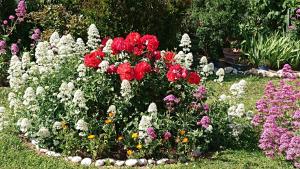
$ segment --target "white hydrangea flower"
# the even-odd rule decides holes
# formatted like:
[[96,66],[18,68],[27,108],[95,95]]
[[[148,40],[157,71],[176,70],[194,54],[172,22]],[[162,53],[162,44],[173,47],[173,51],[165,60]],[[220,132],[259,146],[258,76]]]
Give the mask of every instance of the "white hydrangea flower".
[[203,65],[202,68],[203,66],[208,64],[208,61],[206,56],[202,56],[200,60],[200,65]]
[[86,100],[84,96],[84,92],[79,89],[77,90],[76,90],[74,94],[73,103],[80,108],[86,108]]
[[180,42],[181,42],[179,46],[182,47],[183,47],[183,51],[185,52],[189,52],[191,50],[189,49],[191,46],[191,40],[188,34],[186,33],[184,34],[183,35]]
[[87,52],[87,49],[84,42],[82,38],[77,38],[75,48],[75,52],[83,55],[84,54]]
[[45,127],[41,127],[38,132],[37,135],[42,138],[46,138],[50,137],[50,131]]
[[39,96],[44,94],[45,93],[45,89],[41,86],[38,86],[36,90],[36,95]]
[[183,66],[185,65],[185,55],[183,51],[181,51],[175,55],[174,58],[175,62]]
[[55,31],[50,37],[50,44],[52,48],[54,47],[58,47],[57,46],[60,40],[60,36],[58,32]]
[[101,41],[100,38],[99,32],[95,24],[91,24],[88,29],[88,38],[87,45],[90,49],[95,50],[99,47]]
[[87,123],[82,119],[81,119],[75,124],[75,128],[78,130],[83,131],[88,131],[88,123]]
[[114,40],[110,39],[106,42],[106,46],[103,48],[103,52],[106,53],[111,54],[112,53],[111,46],[113,41]]
[[131,86],[129,81],[127,80],[123,80],[121,84],[121,91],[120,92],[123,97],[125,97],[130,98],[131,96]]
[[58,121],[57,121],[53,124],[53,128],[57,130],[63,129],[62,128],[62,123]]
[[24,133],[28,132],[28,131],[31,127],[31,121],[26,118],[22,118],[18,120],[17,125],[18,126],[19,126],[21,132]]
[[30,63],[30,53],[28,52],[24,52],[22,56],[22,60],[21,58],[22,62],[22,68],[25,69],[29,67]]
[[187,55],[186,53],[185,60],[185,67],[188,69],[190,69],[193,63],[193,57],[192,53],[188,53]]
[[100,71],[101,73],[105,73],[109,67],[109,62],[105,60],[103,60],[99,65]]

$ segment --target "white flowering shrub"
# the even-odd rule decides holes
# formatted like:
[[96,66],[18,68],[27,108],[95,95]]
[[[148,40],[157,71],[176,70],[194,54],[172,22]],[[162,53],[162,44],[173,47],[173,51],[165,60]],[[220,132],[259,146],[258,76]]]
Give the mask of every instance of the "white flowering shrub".
[[[118,158],[135,157],[157,158],[162,157],[190,157],[197,152],[205,152],[211,149],[210,145],[219,119],[211,119],[212,113],[218,113],[207,104],[208,91],[202,82],[200,74],[208,75],[215,70],[213,64],[208,64],[206,59],[200,59],[204,66],[196,69],[204,69],[200,72],[193,70],[193,56],[190,52],[190,39],[186,33],[181,40],[181,46],[183,50],[176,54],[170,51],[158,51],[159,42],[155,36],[151,35],[142,36],[138,33],[132,32],[125,38],[119,37],[108,40],[100,46],[99,32],[93,24],[89,29],[89,35],[87,45],[80,39],[75,40],[69,35],[59,36],[56,32],[52,35],[49,42],[40,42],[37,46],[34,54],[24,53],[21,59],[17,56],[12,56],[9,72],[9,80],[11,88],[8,98],[10,107],[17,118],[17,128],[27,137],[38,141],[39,146],[62,152],[66,154],[81,154],[94,157],[114,157]],[[238,113],[229,115],[243,116],[239,112],[243,110],[241,106],[235,109]],[[233,91],[238,95],[243,93],[234,87]],[[224,76],[221,70],[218,76]],[[229,131],[231,126],[225,126]]]

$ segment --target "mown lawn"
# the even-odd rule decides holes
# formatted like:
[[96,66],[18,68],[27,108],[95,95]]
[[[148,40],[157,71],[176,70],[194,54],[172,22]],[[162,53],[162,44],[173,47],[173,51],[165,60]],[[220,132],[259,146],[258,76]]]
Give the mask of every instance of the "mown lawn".
[[[29,148],[20,140],[15,132],[8,130],[0,132],[0,168],[7,169],[42,169],[47,168],[51,169],[84,168],[77,165],[72,164],[61,159],[56,159],[37,155],[35,151]],[[263,168],[278,169],[284,169],[293,168],[292,164],[281,159],[271,159],[267,158],[258,150],[226,150],[228,151],[218,152],[208,159],[201,159],[196,162],[191,162],[187,164],[178,164],[163,166],[152,167],[155,168],[192,168],[215,169],[251,169],[255,168],[259,169]],[[228,90],[231,84],[238,81],[243,78],[248,82],[246,96],[240,101],[244,103],[248,109],[255,110],[255,101],[262,96],[263,92],[264,86],[269,80],[264,78],[248,76],[247,77],[237,76],[230,76],[226,77],[225,81],[222,85],[210,82],[208,85],[215,90],[216,95],[219,95]],[[6,96],[8,92],[8,88],[0,88],[0,105],[7,106]]]

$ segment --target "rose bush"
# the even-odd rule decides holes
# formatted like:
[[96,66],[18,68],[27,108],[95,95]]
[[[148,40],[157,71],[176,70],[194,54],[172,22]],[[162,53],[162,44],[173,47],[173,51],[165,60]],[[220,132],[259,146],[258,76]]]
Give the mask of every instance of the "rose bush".
[[[214,64],[208,64],[206,58],[202,58],[199,67],[193,68],[193,57],[189,50],[191,41],[186,33],[183,37],[180,46],[184,50],[177,53],[170,51],[159,51],[159,42],[155,35],[142,35],[136,32],[129,33],[126,38],[118,37],[111,39],[106,39],[100,44],[99,33],[95,25],[90,25],[87,47],[80,37],[75,42],[71,35],[65,35],[61,37],[55,31],[48,41],[37,43],[33,60],[30,53],[25,52],[20,59],[16,54],[11,58],[9,73],[9,80],[11,88],[8,98],[10,107],[18,118],[17,125],[26,138],[37,140],[40,147],[44,147],[67,154],[78,154],[95,157],[113,157],[121,159],[129,157],[140,158],[156,158],[165,157],[186,159],[195,156],[199,156],[199,152],[205,152],[211,150],[210,142],[221,132],[224,140],[232,130],[231,124],[232,120],[226,112],[230,105],[216,99],[210,108],[206,98],[211,94],[204,86],[208,76],[214,72]],[[218,111],[225,111],[224,116],[219,116]],[[243,113],[235,118],[244,118]],[[221,78],[225,73],[218,73]],[[217,106],[222,104],[222,110]],[[219,146],[227,146],[223,144]]]

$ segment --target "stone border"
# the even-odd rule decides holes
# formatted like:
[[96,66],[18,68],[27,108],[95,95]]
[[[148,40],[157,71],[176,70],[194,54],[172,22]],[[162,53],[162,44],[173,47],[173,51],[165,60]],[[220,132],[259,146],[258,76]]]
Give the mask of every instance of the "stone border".
[[31,147],[35,148],[35,150],[39,153],[37,154],[45,155],[49,157],[61,158],[69,162],[71,162],[75,164],[79,164],[86,167],[91,166],[99,167],[106,166],[114,166],[119,167],[123,166],[132,167],[142,167],[150,165],[156,165],[173,164],[177,163],[177,161],[173,159],[163,158],[159,160],[149,159],[141,158],[143,159],[136,159],[118,160],[110,158],[103,159],[99,159],[94,161],[90,158],[86,158],[79,156],[70,156],[66,157],[61,154],[47,149],[39,148],[38,143],[37,141],[33,140],[31,140]]

